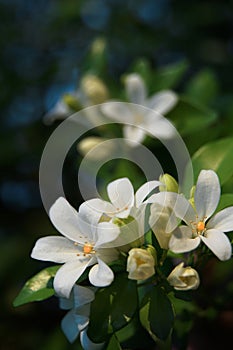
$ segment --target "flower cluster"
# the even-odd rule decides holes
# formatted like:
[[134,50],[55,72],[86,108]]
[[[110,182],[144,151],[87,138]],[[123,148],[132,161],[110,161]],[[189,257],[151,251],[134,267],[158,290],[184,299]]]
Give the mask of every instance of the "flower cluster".
[[[108,340],[113,330],[109,331],[106,338],[99,339],[94,336],[92,331],[95,315],[91,313],[95,305],[95,297],[100,303],[102,297],[104,304],[107,290],[113,298],[120,292],[114,283],[119,278],[123,278],[122,286],[127,289],[134,285],[135,290],[144,290],[144,300],[148,288],[160,288],[158,293],[170,293],[174,291],[185,291],[198,288],[200,281],[198,272],[195,268],[195,263],[212,253],[221,261],[230,259],[232,252],[232,247],[229,239],[225,233],[233,230],[233,206],[215,213],[220,197],[220,186],[217,174],[211,170],[202,170],[199,175],[192,198],[186,199],[184,195],[178,192],[179,187],[174,178],[166,174],[159,179],[145,183],[135,192],[133,186],[128,178],[120,178],[108,184],[107,189],[109,202],[98,198],[94,198],[85,202],[76,210],[69,204],[65,198],[60,197],[52,206],[49,213],[52,223],[62,236],[56,235],[40,238],[36,243],[32,251],[31,258],[63,264],[55,274],[53,285],[56,295],[61,298],[61,308],[70,310],[62,322],[62,328],[68,339],[73,342],[80,333],[80,340],[84,349],[101,349]],[[164,266],[167,259],[172,260],[173,268],[167,272]],[[112,318],[112,325],[114,329],[114,313],[110,307],[110,314],[107,318]],[[193,261],[193,266],[188,265],[188,261]],[[203,243],[208,249],[203,250]],[[125,318],[129,317],[126,310]],[[147,298],[152,302],[152,296]]]

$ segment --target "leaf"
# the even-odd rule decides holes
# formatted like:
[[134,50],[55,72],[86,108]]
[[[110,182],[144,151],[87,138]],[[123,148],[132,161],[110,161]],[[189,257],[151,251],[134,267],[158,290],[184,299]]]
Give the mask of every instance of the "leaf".
[[27,281],[14,301],[13,304],[15,307],[31,302],[44,300],[54,295],[54,290],[52,284],[52,280],[60,266],[53,266],[45,269],[44,269]]
[[194,176],[195,180],[196,180],[201,170],[204,169],[206,170],[211,169],[215,171],[218,175],[222,186],[233,174],[233,138],[225,138],[207,144],[202,147],[193,155],[192,159],[192,163],[194,172]]
[[178,130],[181,135],[184,136],[195,133],[196,132],[202,130],[216,121],[217,117],[217,113],[214,111],[188,98],[183,96],[179,100],[177,104],[166,116],[173,122],[175,126]]
[[188,69],[188,64],[186,60],[182,60],[173,64],[168,65],[160,68],[156,70],[155,75],[154,73],[153,78],[151,81],[153,89],[154,90],[159,91],[165,89],[169,89],[173,88],[179,83],[187,69]]
[[90,315],[90,319],[88,329],[88,335],[92,341],[96,343],[100,343],[106,341],[108,336],[111,331],[110,326],[110,319],[111,299],[112,289],[110,285],[109,287],[99,289],[95,294],[95,299],[91,304]]
[[186,87],[185,93],[193,99],[199,102],[200,103],[207,104],[216,97],[218,90],[218,86],[217,82],[216,77],[212,70],[208,69],[203,69],[191,79],[188,83]]
[[126,274],[121,274],[116,280],[113,293],[115,294],[113,299],[111,311],[111,323],[114,330],[115,331],[119,330],[130,322],[137,309],[138,304],[137,285],[136,281],[129,280]]
[[148,318],[149,316],[150,327],[152,331],[158,338],[162,340],[166,340],[170,333],[173,326],[174,320],[174,313],[172,305],[169,299],[163,289],[157,285],[152,291],[150,295],[150,304],[149,313]]
[[113,335],[110,339],[109,343],[106,350],[122,350],[122,349],[118,340],[116,336],[115,335],[114,333]]
[[220,198],[220,200],[218,206],[216,210],[216,212],[218,212],[223,209],[230,206],[233,206],[233,194],[226,193],[228,194],[222,194]]
[[140,319],[142,324],[147,330],[154,340],[157,341],[157,337],[158,338],[163,341],[167,340],[171,332],[173,326],[174,320],[174,311],[171,303],[164,290],[160,286],[156,286],[147,294],[146,298],[147,302],[144,301],[144,304],[140,311]]

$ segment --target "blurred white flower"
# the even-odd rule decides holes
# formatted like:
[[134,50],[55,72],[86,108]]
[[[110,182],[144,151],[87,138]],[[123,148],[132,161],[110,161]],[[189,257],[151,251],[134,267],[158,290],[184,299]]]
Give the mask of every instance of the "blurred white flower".
[[[101,109],[105,115],[113,120],[124,124],[123,131],[125,139],[134,141],[134,143],[130,143],[132,146],[142,142],[147,134],[149,134],[152,129],[158,138],[170,138],[174,136],[174,130],[171,125],[166,119],[161,117],[171,110],[177,102],[178,98],[174,92],[169,90],[165,90],[155,94],[148,98],[147,95],[146,87],[143,80],[139,74],[134,73],[128,75],[125,80],[127,99],[132,103],[121,103],[112,101],[102,105]],[[139,106],[143,106],[147,108],[139,108]]]
[[188,252],[194,249],[199,245],[201,241],[205,243],[210,250],[221,260],[228,260],[232,254],[232,247],[230,241],[224,232],[228,232],[233,230],[233,206],[224,209],[210,218],[217,208],[220,197],[220,186],[217,174],[211,170],[202,170],[199,175],[196,186],[194,197],[194,202],[195,210],[187,199],[177,196],[177,206],[179,206],[179,202],[182,201],[181,205],[183,206],[186,201],[186,212],[182,219],[188,226],[183,225],[177,228],[173,233],[169,242],[169,247],[173,252],[178,253]]
[[129,272],[128,277],[129,279],[138,280],[143,280],[147,279],[155,274],[155,262],[154,258],[150,252],[148,250],[140,248],[134,248],[129,251],[128,255],[127,264],[127,272]]
[[170,285],[174,287],[174,289],[179,290],[184,290],[197,289],[200,283],[198,272],[194,269],[188,266],[189,267],[183,267],[185,263],[181,262],[180,264],[175,267],[167,278],[168,281]]
[[65,198],[60,197],[52,206],[49,213],[52,222],[58,231],[66,237],[56,236],[51,236],[40,238],[36,243],[31,254],[32,258],[45,261],[50,261],[58,263],[64,263],[64,265],[58,270],[54,279],[54,289],[59,296],[69,297],[72,287],[88,266],[94,265],[89,272],[89,279],[92,285],[101,287],[110,285],[114,278],[113,272],[106,263],[116,259],[116,251],[113,249],[103,249],[107,243],[113,241],[119,234],[119,228],[112,223],[108,222],[98,223],[99,219],[98,215],[87,220],[88,215],[85,216],[85,208],[82,208],[83,216],[79,213],[67,202]]
[[[85,74],[81,80],[78,88],[74,91],[61,97],[52,109],[46,113],[43,119],[46,124],[50,124],[59,119],[65,119],[74,113],[83,108],[91,106],[105,102],[108,98],[108,90],[106,86],[102,80],[98,77],[92,74]],[[95,113],[99,119],[98,112],[96,108]],[[88,118],[88,111],[87,116]]]
[[73,288],[69,299],[65,298],[59,298],[59,304],[60,308],[64,310],[69,310],[68,312],[62,320],[61,327],[68,340],[72,343],[76,340],[80,334],[80,338],[81,344],[84,350],[98,350],[103,348],[104,343],[98,344],[92,342],[88,337],[86,333],[87,328],[89,323],[90,307],[90,303],[94,300],[95,296],[94,292],[89,288],[76,285]]

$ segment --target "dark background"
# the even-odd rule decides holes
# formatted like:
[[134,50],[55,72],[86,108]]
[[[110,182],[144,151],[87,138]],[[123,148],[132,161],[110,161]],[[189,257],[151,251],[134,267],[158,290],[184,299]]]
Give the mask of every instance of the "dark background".
[[[232,91],[233,55],[233,1],[139,0],[88,0],[84,1],[72,0],[40,0],[36,1],[24,0],[0,0],[0,45],[1,49],[0,66],[0,108],[1,112],[0,147],[0,201],[1,205],[0,218],[0,277],[1,283],[0,334],[0,350],[63,350],[71,348],[59,327],[63,312],[59,311],[55,298],[45,301],[14,308],[11,303],[26,280],[46,265],[30,258],[30,253],[36,239],[40,236],[48,235],[54,230],[42,205],[39,191],[38,174],[41,155],[46,142],[57,124],[45,126],[42,117],[56,102],[63,93],[71,91],[76,87],[83,70],[89,68],[87,57],[91,43],[98,37],[104,37],[106,42],[107,73],[116,82],[136,58],[146,57],[154,68],[186,59],[189,63],[189,69],[177,89],[178,94],[188,78],[202,68],[212,68],[218,79],[220,88],[219,97],[223,104],[231,98]],[[213,321],[204,319],[198,320],[190,337],[191,349],[222,349],[232,331],[232,313],[228,312]],[[216,294],[221,296],[224,286],[214,291],[206,281],[208,297]],[[230,305],[230,300],[222,300],[221,308],[225,302]],[[201,303],[205,306],[209,301],[201,299]],[[77,205],[80,200],[77,192]]]

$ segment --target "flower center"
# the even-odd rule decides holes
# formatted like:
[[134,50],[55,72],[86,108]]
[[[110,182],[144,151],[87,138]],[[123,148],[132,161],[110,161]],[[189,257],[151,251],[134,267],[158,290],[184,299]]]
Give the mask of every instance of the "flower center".
[[84,243],[83,250],[84,254],[89,254],[93,252],[93,246],[91,244],[87,243],[85,245]]
[[205,223],[203,221],[199,221],[196,225],[197,232],[200,233],[205,230]]

